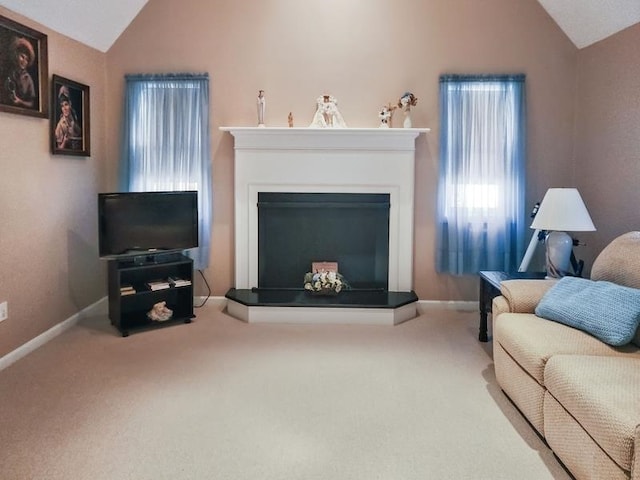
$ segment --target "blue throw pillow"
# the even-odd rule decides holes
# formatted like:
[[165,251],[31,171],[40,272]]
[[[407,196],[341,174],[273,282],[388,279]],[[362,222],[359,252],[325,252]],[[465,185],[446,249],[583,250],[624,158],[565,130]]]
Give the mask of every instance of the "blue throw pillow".
[[595,281],[574,277],[563,277],[552,287],[545,294],[535,310],[537,316],[562,323],[569,326],[585,331],[606,343],[615,346],[625,345],[631,341],[640,323],[640,289],[629,288],[605,281]]

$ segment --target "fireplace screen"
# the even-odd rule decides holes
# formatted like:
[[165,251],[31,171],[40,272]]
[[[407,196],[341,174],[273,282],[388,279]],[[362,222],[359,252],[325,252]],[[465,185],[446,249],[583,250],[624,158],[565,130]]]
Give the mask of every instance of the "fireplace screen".
[[312,262],[324,261],[337,262],[339,271],[349,283],[352,289],[388,290],[389,256],[389,224],[390,194],[258,192],[258,287],[279,289],[302,288],[305,273],[311,271]]

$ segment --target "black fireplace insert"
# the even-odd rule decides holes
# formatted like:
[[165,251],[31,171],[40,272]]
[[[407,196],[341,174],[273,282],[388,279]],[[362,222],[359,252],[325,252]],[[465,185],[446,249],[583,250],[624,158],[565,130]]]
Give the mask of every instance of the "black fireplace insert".
[[389,258],[389,229],[390,195],[382,193],[307,193],[285,192],[258,192],[258,289],[295,289],[302,288],[305,273],[311,271],[311,263],[321,261],[338,262],[338,268],[353,290],[388,290]]

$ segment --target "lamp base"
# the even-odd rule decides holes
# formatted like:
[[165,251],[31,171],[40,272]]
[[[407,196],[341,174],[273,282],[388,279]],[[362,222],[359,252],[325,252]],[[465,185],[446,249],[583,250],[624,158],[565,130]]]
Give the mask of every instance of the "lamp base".
[[546,246],[546,270],[548,278],[560,278],[570,274],[569,268],[573,244],[572,238],[566,232],[552,231],[547,235],[545,240]]

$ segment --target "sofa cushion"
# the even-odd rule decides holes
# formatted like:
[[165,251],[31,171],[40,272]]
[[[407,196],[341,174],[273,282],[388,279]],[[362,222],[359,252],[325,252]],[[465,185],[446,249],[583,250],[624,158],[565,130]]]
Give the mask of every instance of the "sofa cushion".
[[627,344],[632,340],[640,322],[640,290],[615,284],[607,281],[595,281],[574,277],[564,277],[546,292],[535,310],[536,315],[580,329],[589,333],[611,345],[618,346]]
[[562,354],[607,355],[611,356],[632,354],[640,357],[640,348],[632,344],[619,347],[609,346],[583,331],[538,317],[533,314],[501,313],[494,321],[494,328],[493,337],[517,363],[542,385],[544,385],[544,368],[548,359],[553,355]]
[[640,428],[640,358],[584,356],[580,355],[557,355],[548,360],[544,375],[547,390],[582,427],[589,435],[623,470],[630,471],[634,452],[640,445],[635,445],[636,429]]

